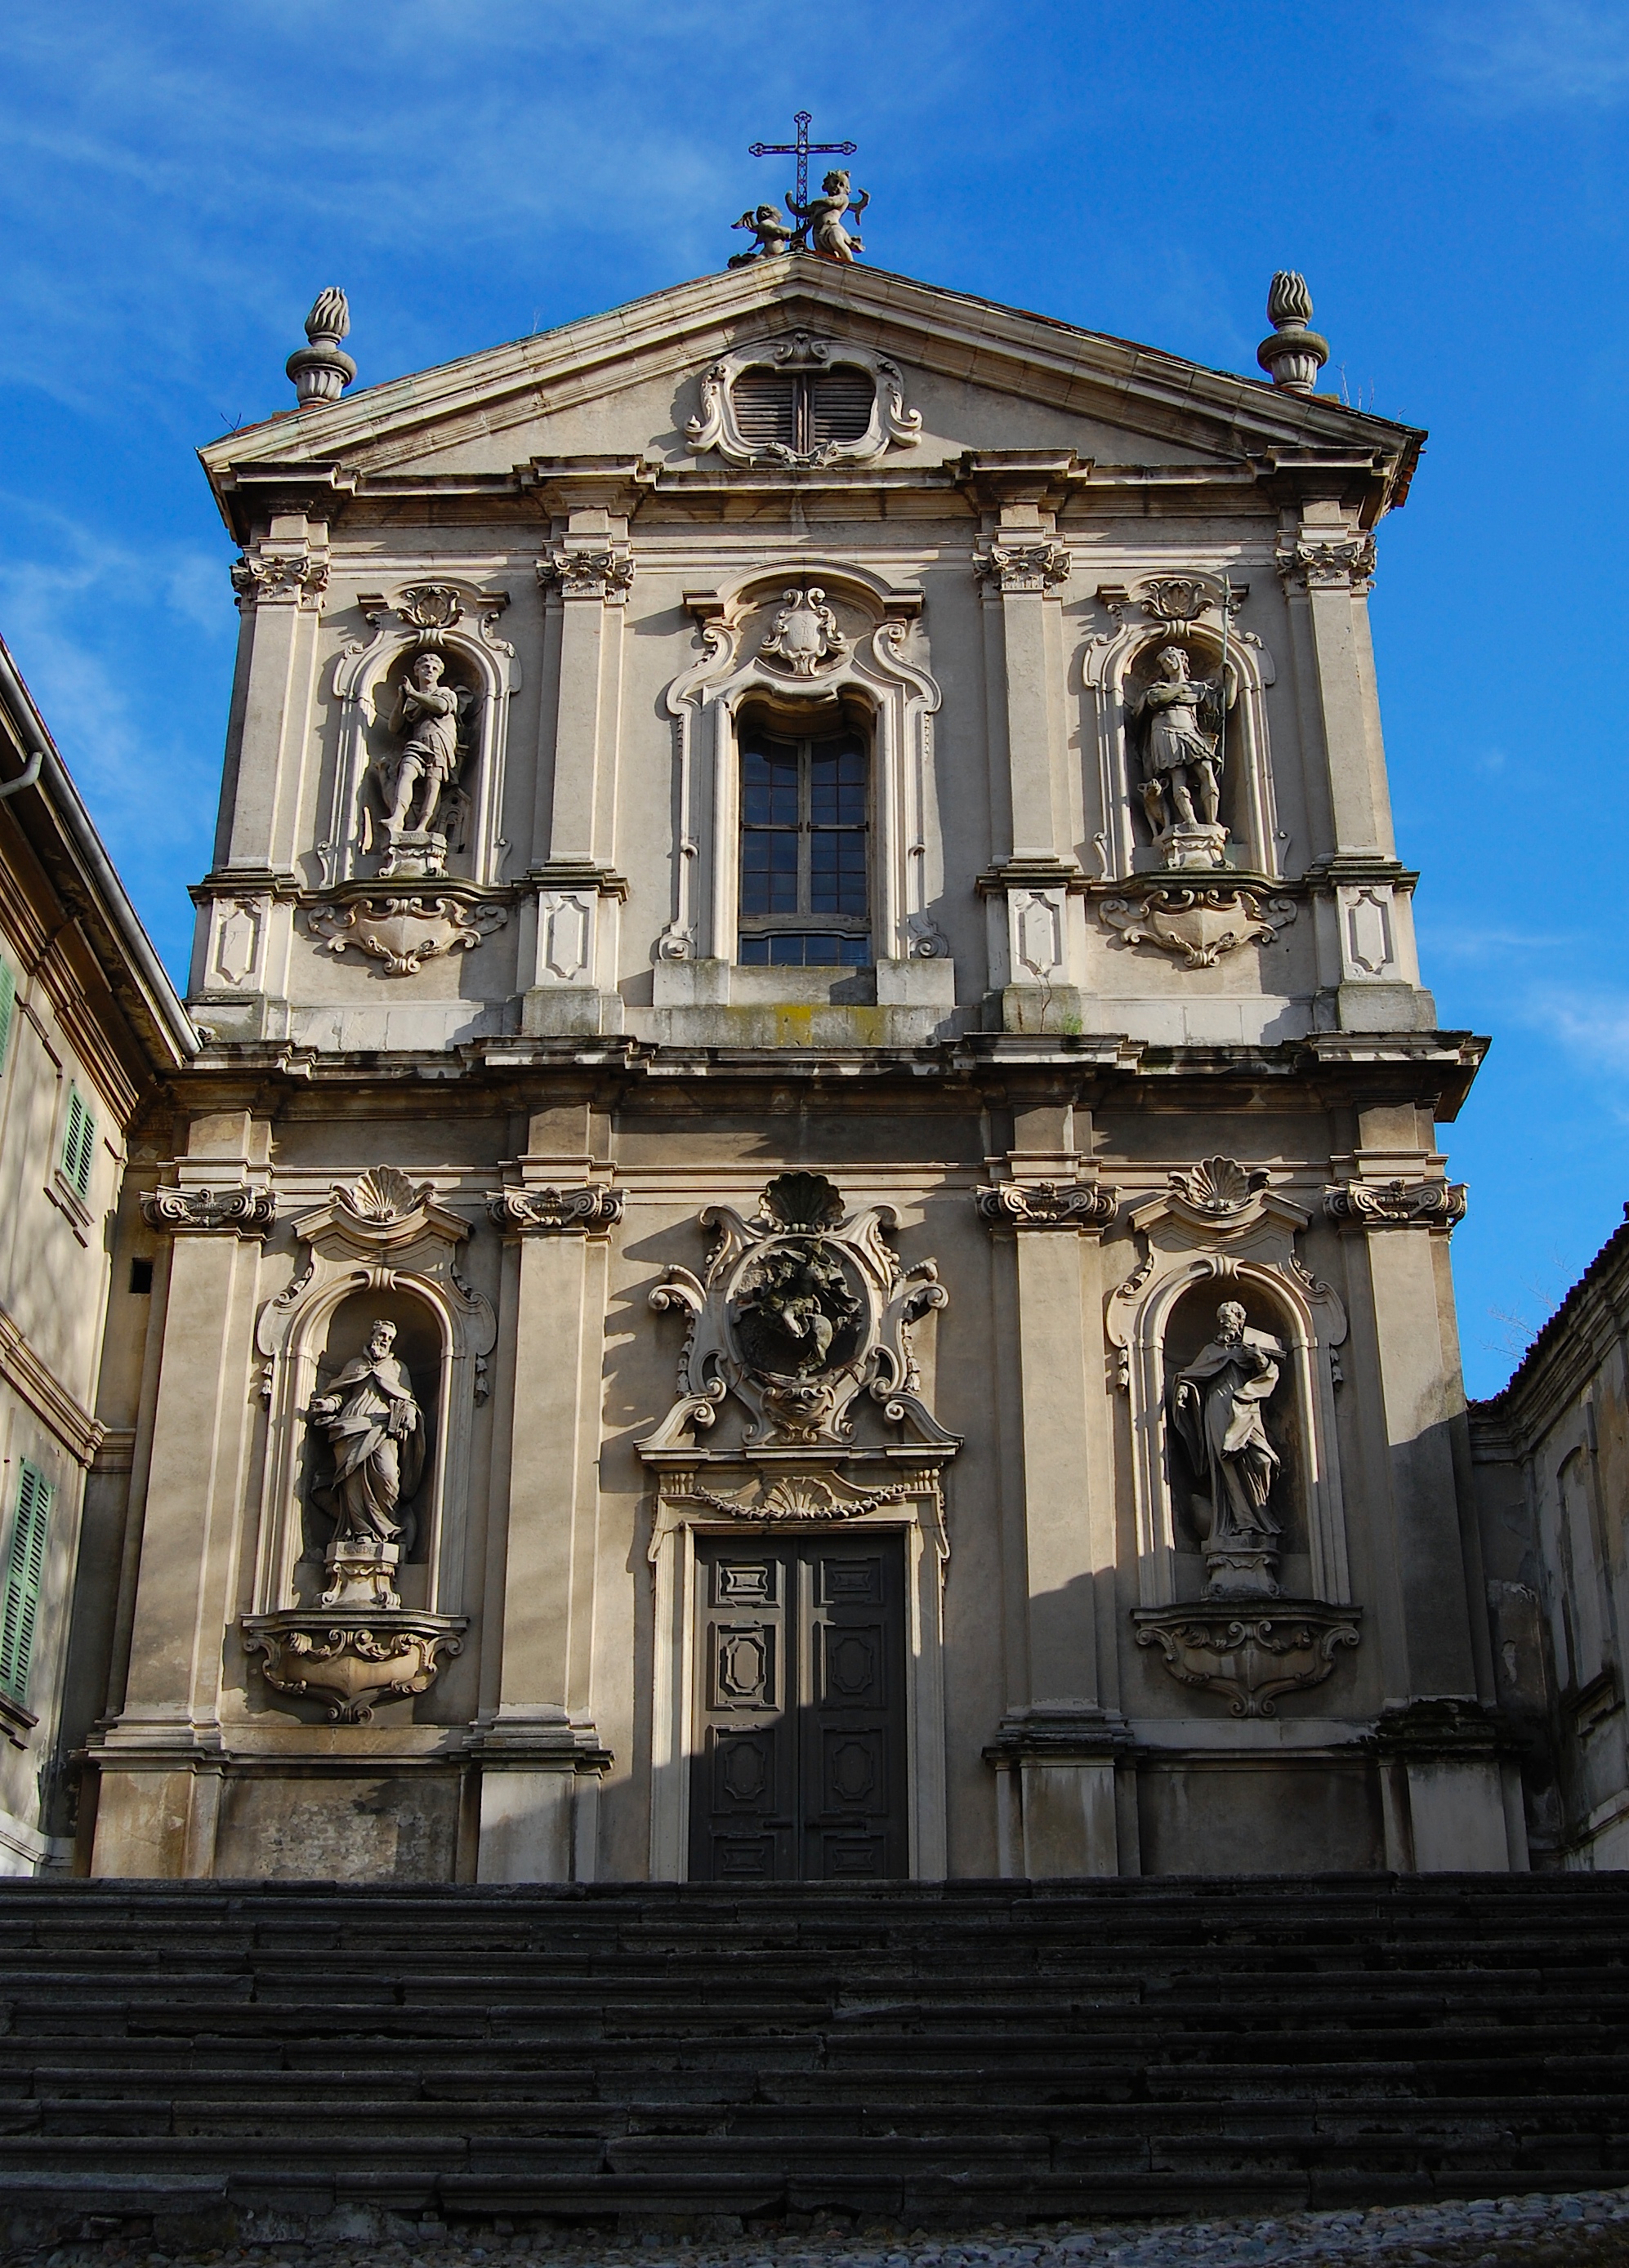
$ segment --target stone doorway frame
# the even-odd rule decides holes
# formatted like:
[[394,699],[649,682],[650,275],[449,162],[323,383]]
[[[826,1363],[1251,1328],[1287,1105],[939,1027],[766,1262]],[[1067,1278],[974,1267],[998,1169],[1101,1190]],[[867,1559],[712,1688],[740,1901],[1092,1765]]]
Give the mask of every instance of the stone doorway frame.
[[[666,1474],[659,1485],[647,1555],[653,1580],[650,1840],[649,1877],[660,1882],[689,1880],[691,1738],[696,1663],[697,1535],[758,1535],[792,1532],[802,1536],[874,1528],[903,1534],[905,1554],[905,1691],[910,1880],[940,1881],[947,1875],[947,1837],[943,1602],[948,1549],[942,1490],[936,1472],[888,1470],[855,1481],[822,1473],[820,1484],[837,1500],[857,1506],[850,1517],[733,1518],[685,1491],[699,1484],[776,1484],[776,1467],[766,1459],[728,1469],[711,1460],[692,1472]],[[899,1491],[898,1500],[866,1510],[866,1481]]]

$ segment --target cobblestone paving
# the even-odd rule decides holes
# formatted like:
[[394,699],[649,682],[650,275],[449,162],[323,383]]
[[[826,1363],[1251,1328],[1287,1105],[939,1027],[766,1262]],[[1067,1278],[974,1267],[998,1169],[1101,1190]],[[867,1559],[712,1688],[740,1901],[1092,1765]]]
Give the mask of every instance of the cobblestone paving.
[[273,2239],[225,2247],[156,2247],[151,2239],[92,2238],[0,2251],[0,2268],[1339,2268],[1339,2264],[1382,2263],[1385,2268],[1506,2268],[1506,2264],[1629,2263],[1629,2189],[1434,2204],[1174,2223],[1070,2221],[1015,2233],[999,2226],[935,2237],[921,2228],[905,2233],[878,2223],[854,2228],[820,2225],[797,2235],[685,2238],[650,2235],[615,2242],[581,2235],[488,2235],[479,2241],[431,2223],[394,2224],[406,2234],[377,2238]]

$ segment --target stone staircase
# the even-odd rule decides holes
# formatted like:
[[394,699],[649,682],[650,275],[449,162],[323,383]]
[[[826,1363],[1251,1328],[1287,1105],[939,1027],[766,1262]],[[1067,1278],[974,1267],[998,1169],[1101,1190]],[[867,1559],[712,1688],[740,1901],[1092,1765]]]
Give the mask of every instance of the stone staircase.
[[809,1887],[733,1893],[706,1885],[506,1889],[235,1883],[0,1882],[0,2229],[16,2238],[106,2226],[182,2236],[356,2225],[358,2212],[531,2227],[548,2220],[675,2228],[835,2213],[928,2226],[1105,2215],[1262,2211],[1629,2183],[1629,1875],[1288,1878]]

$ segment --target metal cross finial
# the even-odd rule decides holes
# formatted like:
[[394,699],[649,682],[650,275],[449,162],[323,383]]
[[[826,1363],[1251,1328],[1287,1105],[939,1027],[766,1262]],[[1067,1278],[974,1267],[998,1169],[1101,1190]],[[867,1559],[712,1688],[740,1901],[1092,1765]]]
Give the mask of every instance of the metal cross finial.
[[793,116],[798,136],[792,144],[771,144],[757,142],[749,146],[748,154],[757,157],[768,154],[794,154],[797,161],[796,210],[807,205],[808,159],[811,153],[853,155],[858,146],[852,140],[828,144],[814,144],[807,138],[813,114],[800,110]]

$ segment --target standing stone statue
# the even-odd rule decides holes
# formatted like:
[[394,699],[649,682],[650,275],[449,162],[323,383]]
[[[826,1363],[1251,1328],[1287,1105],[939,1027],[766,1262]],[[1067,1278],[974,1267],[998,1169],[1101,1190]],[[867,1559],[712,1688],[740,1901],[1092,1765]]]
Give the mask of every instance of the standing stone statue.
[[438,652],[420,653],[402,687],[390,728],[403,742],[394,763],[387,800],[387,830],[393,840],[405,832],[428,833],[443,794],[457,767],[461,698],[458,689],[443,682],[445,665]]
[[1228,696],[1221,678],[1194,680],[1186,650],[1175,644],[1161,649],[1156,658],[1160,674],[1134,698],[1131,710],[1133,730],[1141,745],[1144,808],[1170,864],[1220,865],[1226,831],[1220,821],[1221,766],[1219,730]]
[[1213,1587],[1276,1591],[1276,1548],[1282,1529],[1268,1506],[1281,1460],[1264,1425],[1264,1409],[1278,1386],[1286,1351],[1280,1341],[1248,1325],[1242,1305],[1225,1300],[1217,1310],[1217,1336],[1175,1378],[1171,1394],[1171,1421],[1196,1473],[1209,1485],[1209,1533],[1204,1539]]
[[359,1546],[365,1552],[397,1544],[404,1530],[399,1509],[412,1498],[422,1477],[425,1442],[423,1418],[403,1364],[393,1353],[396,1326],[382,1319],[373,1322],[365,1352],[343,1366],[328,1393],[313,1398],[306,1415],[322,1427],[334,1447],[336,1468],[332,1485],[337,1525],[328,1557],[332,1565]]
[[815,254],[842,262],[853,262],[856,253],[864,249],[863,239],[850,235],[842,225],[844,213],[851,210],[858,220],[870,201],[868,191],[862,190],[851,199],[850,173],[844,169],[833,169],[824,176],[822,193],[802,206],[789,195],[786,207],[804,226]]

